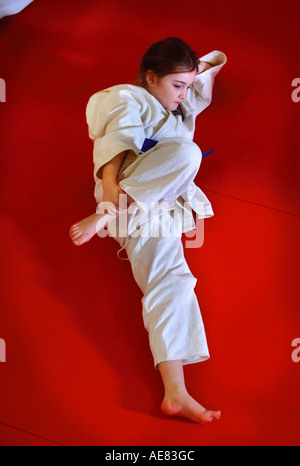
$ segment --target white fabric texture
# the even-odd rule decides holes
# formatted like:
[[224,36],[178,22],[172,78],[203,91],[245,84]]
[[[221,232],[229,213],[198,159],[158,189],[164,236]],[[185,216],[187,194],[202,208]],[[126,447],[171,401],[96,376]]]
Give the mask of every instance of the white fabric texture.
[[6,16],[13,15],[18,13],[21,11],[33,1],[34,0],[0,0],[0,19]]
[[[86,115],[90,137],[94,142],[94,149],[93,154],[94,164],[95,196],[97,203],[102,201],[102,190],[101,169],[106,163],[120,153],[126,150],[131,150],[129,164],[126,160],[127,166],[139,158],[145,156],[140,152],[145,138],[153,139],[159,141],[166,138],[180,138],[187,141],[192,141],[194,136],[196,116],[204,110],[211,102],[214,81],[215,77],[226,62],[226,57],[222,52],[214,51],[200,59],[213,64],[212,68],[196,76],[195,82],[189,91],[187,97],[181,105],[184,114],[184,118],[164,109],[162,105],[144,88],[131,85],[118,85],[96,93],[89,100],[86,111]],[[214,214],[205,195],[192,181],[182,198],[194,205],[205,200],[207,214],[204,218]],[[154,154],[153,148],[145,154]],[[124,166],[120,169],[124,170]]]
[[[142,303],[144,324],[149,334],[149,340],[155,367],[163,361],[180,360],[185,364],[203,361],[210,358],[200,309],[194,289],[197,281],[191,272],[186,262],[180,233],[188,231],[195,227],[192,209],[197,213],[198,218],[208,218],[214,214],[210,202],[194,181],[202,160],[201,150],[193,141],[196,116],[210,104],[215,76],[226,62],[226,56],[221,52],[215,51],[201,58],[214,66],[212,68],[198,75],[185,100],[181,105],[184,117],[165,110],[159,102],[146,90],[138,86],[126,85],[115,86],[92,96],[88,103],[86,113],[90,136],[94,143],[94,161],[95,197],[98,204],[103,201],[103,190],[101,169],[110,160],[123,151],[131,151],[118,172],[125,178],[118,184],[135,201],[128,210],[119,215],[119,222],[125,216],[126,233],[122,235],[122,228],[117,228],[113,237],[127,253],[135,280],[143,293]],[[150,203],[163,202],[164,206],[161,212],[154,215],[155,220],[161,228],[165,221],[163,211],[167,212],[173,234],[166,237],[149,235],[149,217]],[[154,147],[145,153],[140,152],[145,138],[154,139],[159,142]],[[140,234],[136,235],[137,229],[136,220],[138,214],[140,221]],[[182,221],[182,211],[187,212],[187,217]],[[188,202],[189,209],[184,202]]]
[[[197,280],[192,274],[186,262],[181,238],[174,235],[170,237],[134,237],[127,243],[126,250],[135,280],[143,293],[142,305],[144,326],[148,332],[150,345],[155,367],[163,361],[182,360],[183,365],[205,361],[209,358],[209,354],[203,322],[196,294],[194,290]],[[126,238],[115,238],[122,247],[126,240]]]
[[[194,290],[197,281],[190,271],[185,259],[181,239],[182,232],[191,230],[193,226],[182,215],[182,207],[178,201],[178,195],[187,191],[200,166],[201,158],[201,151],[192,141],[179,138],[163,138],[152,150],[137,159],[125,170],[126,177],[119,185],[132,197],[137,199],[130,207],[131,216],[126,211],[120,214],[113,237],[122,247],[118,254],[125,249],[135,279],[144,295],[142,300],[144,325],[149,334],[149,340],[155,367],[162,361],[182,360],[184,365],[207,360],[209,356],[204,327],[198,302]],[[151,215],[149,201],[156,202],[160,208],[159,213]],[[128,220],[124,222],[127,229],[124,235],[119,225],[123,225],[122,218],[126,214]],[[208,201],[199,205],[211,209]],[[141,226],[137,236],[137,216]],[[169,234],[165,238],[162,234],[164,227]],[[210,209],[206,214],[211,215]],[[137,209],[138,215],[133,211]]]

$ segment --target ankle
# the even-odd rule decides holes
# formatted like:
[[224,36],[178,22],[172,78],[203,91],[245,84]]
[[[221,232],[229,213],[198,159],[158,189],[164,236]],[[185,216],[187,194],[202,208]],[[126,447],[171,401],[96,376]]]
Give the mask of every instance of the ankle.
[[168,399],[184,394],[186,391],[185,381],[182,362],[181,360],[175,360],[173,361],[166,361],[159,364],[158,367],[161,375],[165,390],[165,398]]
[[179,386],[175,384],[165,388],[165,399],[171,400],[172,399],[177,400],[175,399],[180,399],[185,396],[186,396],[187,392],[188,394],[187,390],[185,386]]

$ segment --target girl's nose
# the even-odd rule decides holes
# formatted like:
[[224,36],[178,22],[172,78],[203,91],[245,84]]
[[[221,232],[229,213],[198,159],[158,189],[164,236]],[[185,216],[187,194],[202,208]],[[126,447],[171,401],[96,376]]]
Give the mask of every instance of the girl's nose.
[[179,97],[183,100],[187,97],[187,91],[185,90],[181,90]]

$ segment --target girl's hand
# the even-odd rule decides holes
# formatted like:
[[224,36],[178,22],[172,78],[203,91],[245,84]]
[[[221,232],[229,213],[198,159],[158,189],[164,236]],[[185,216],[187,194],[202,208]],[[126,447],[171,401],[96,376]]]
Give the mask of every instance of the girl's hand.
[[[120,208],[119,202],[120,202],[119,194],[121,194],[126,195],[125,202],[125,204],[129,205],[134,200],[129,196],[127,195],[117,183],[112,184],[108,185],[103,185],[103,202],[109,202],[113,204],[118,208]],[[121,208],[124,209],[124,199],[122,199],[122,203]]]
[[120,187],[116,182],[115,184],[111,184],[103,186],[103,202],[109,202],[113,203],[116,207],[119,207],[119,196],[122,192],[122,191]]

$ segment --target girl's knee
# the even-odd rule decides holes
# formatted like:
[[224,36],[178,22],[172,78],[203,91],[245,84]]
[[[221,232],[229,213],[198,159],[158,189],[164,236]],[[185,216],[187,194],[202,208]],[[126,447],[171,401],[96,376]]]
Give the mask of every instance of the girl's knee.
[[197,144],[192,141],[184,140],[175,139],[169,143],[169,148],[173,158],[177,156],[179,160],[185,164],[190,167],[195,167],[199,168],[202,158],[202,154],[200,149]]
[[192,160],[190,161],[193,162],[198,165],[200,165],[202,158],[202,154],[200,149],[197,144],[191,141],[191,142],[188,143],[187,142],[184,150],[188,153],[188,157]]

